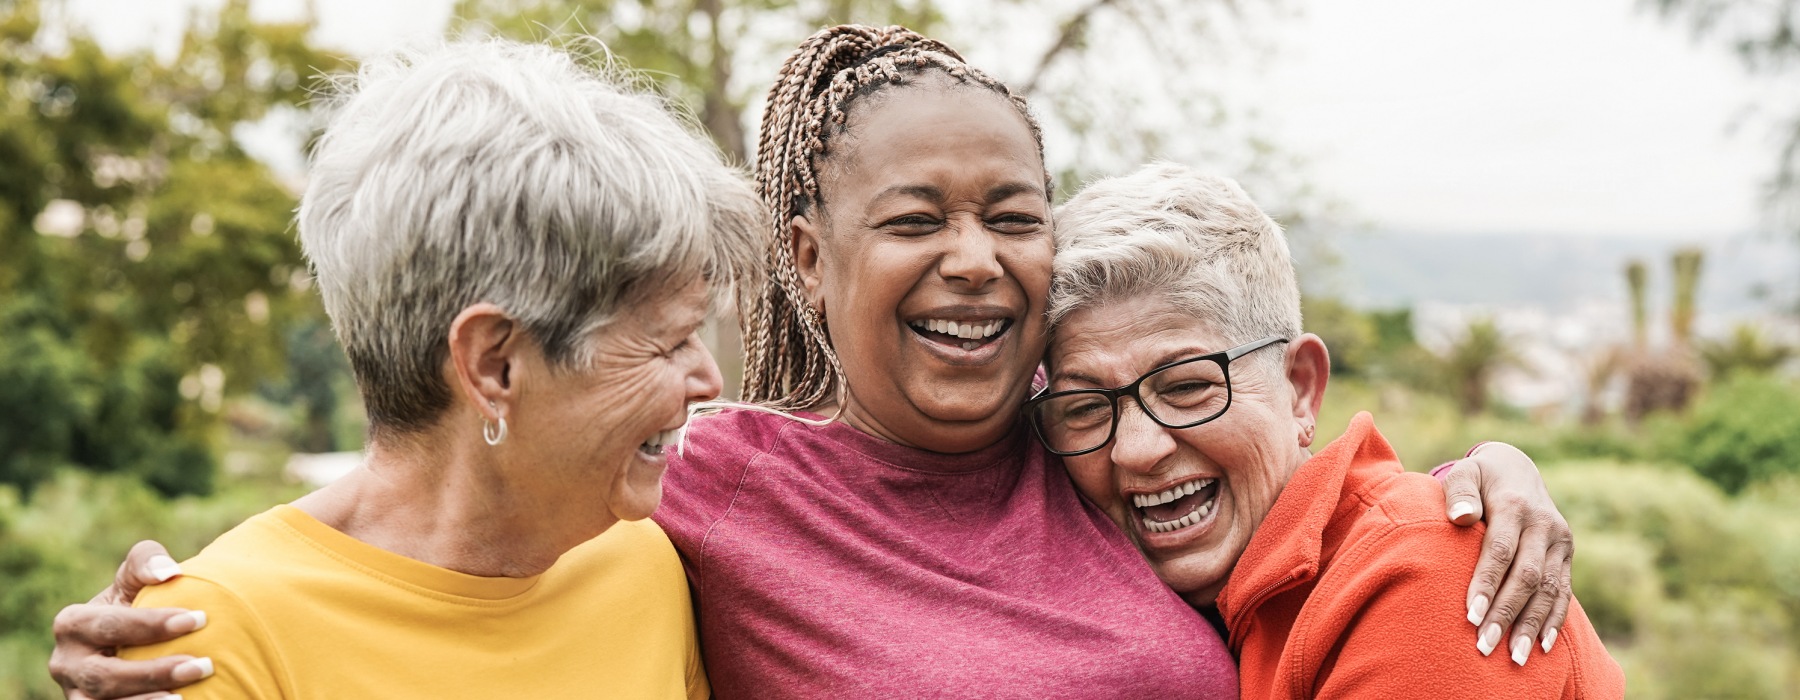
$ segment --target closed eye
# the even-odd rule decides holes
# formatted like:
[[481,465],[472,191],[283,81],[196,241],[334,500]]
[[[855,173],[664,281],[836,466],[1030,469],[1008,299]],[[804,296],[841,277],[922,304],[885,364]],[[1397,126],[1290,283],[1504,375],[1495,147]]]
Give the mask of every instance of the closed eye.
[[901,235],[917,235],[934,231],[942,226],[942,222],[936,218],[921,214],[909,214],[889,220],[881,225],[882,228]]
[[1004,233],[1032,233],[1037,231],[1042,224],[1042,220],[1036,217],[1022,214],[1009,214],[989,219],[988,226],[992,229]]

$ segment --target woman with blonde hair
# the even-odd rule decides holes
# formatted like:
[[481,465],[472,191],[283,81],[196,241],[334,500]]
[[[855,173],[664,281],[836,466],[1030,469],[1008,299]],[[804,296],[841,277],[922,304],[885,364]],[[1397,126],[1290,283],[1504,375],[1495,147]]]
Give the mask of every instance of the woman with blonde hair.
[[755,279],[762,243],[755,197],[710,148],[649,96],[548,47],[482,40],[370,59],[336,93],[332,117],[315,149],[297,226],[325,305],[357,378],[371,426],[365,465],[317,492],[253,517],[180,566],[184,575],[140,594],[139,607],[189,609],[190,638],[124,651],[129,660],[194,649],[208,655],[181,661],[171,672],[210,677],[182,690],[186,698],[707,697],[680,559],[661,529],[646,518],[658,507],[667,454],[692,405],[720,392],[719,371],[697,334],[716,293]]
[[[1051,259],[1051,190],[1037,125],[1022,99],[942,44],[899,27],[849,26],[830,27],[807,39],[782,67],[763,114],[756,177],[771,229],[769,282],[740,308],[746,343],[745,400],[759,405],[694,420],[666,478],[667,498],[656,515],[686,563],[712,688],[721,697],[1014,697],[1047,698],[1236,697],[1236,668],[1214,626],[1161,583],[1122,531],[1076,492],[1057,460],[1037,446],[1019,413],[1045,349]],[[1477,590],[1493,596],[1514,555],[1535,567],[1566,535],[1529,462],[1513,451],[1485,451],[1456,470],[1471,485],[1454,498],[1479,504],[1476,482],[1497,505],[1491,519],[1515,539]],[[107,666],[92,657],[96,644],[169,637],[160,617],[131,617],[132,634],[93,635],[99,619],[124,619],[112,605],[73,606],[59,632],[62,677]],[[168,687],[167,667],[139,666],[147,679],[121,688]],[[1512,620],[1526,598],[1500,595],[1489,614]],[[147,555],[126,566],[126,591],[141,577]]]

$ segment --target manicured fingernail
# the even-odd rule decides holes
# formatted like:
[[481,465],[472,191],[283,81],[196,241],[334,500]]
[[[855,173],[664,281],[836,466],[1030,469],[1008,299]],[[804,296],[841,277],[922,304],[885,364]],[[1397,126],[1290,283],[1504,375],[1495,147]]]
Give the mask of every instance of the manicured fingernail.
[[1488,598],[1484,595],[1479,595],[1474,598],[1469,607],[1467,619],[1471,625],[1479,626],[1487,611],[1489,606]]
[[183,613],[170,618],[166,624],[166,629],[173,634],[185,634],[205,628],[207,621],[206,612],[196,610]]
[[1454,520],[1475,513],[1475,506],[1472,502],[1466,501],[1458,501],[1452,505],[1449,511],[1449,519]]
[[1527,636],[1518,636],[1512,644],[1511,655],[1512,660],[1519,666],[1524,666],[1528,658],[1531,645],[1531,639]]
[[1545,654],[1550,652],[1557,637],[1557,629],[1553,628],[1549,628],[1544,631],[1542,639],[1541,647]]
[[171,676],[173,680],[179,683],[189,683],[209,677],[214,673],[213,661],[207,657],[202,657],[187,661],[175,667]]
[[1492,623],[1479,635],[1477,646],[1482,655],[1487,656],[1496,648],[1500,640],[1502,633],[1501,626],[1497,623]]
[[182,573],[178,564],[168,556],[156,555],[151,558],[148,563],[148,571],[157,582],[164,582]]

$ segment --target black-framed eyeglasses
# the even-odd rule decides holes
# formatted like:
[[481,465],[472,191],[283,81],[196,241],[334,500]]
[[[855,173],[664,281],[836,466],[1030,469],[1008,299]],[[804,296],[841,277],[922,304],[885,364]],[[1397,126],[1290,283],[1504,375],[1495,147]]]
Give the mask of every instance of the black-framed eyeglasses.
[[1041,393],[1028,401],[1025,408],[1042,443],[1054,454],[1074,457],[1101,449],[1113,439],[1120,416],[1119,399],[1130,396],[1155,423],[1170,429],[1191,428],[1216,419],[1229,409],[1232,399],[1229,368],[1233,360],[1273,344],[1289,342],[1288,338],[1272,336],[1221,352],[1182,359],[1153,369],[1129,384],[1113,389],[1080,389]]

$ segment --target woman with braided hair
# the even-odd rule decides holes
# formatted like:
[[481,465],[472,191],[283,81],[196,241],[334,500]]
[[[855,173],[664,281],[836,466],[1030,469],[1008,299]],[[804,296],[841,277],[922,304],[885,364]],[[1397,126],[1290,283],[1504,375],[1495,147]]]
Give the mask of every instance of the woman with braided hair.
[[[657,521],[674,543],[688,572],[711,689],[720,697],[988,697],[1055,698],[1237,697],[1237,671],[1214,626],[1163,584],[1117,525],[1077,493],[1058,461],[1037,444],[1019,414],[1046,346],[1046,304],[1052,272],[1051,193],[1038,127],[1023,100],[940,43],[899,27],[838,26],[814,34],[787,59],[768,95],[755,176],[771,224],[768,285],[739,299],[747,357],[742,406],[691,421],[681,453],[670,455]],[[1451,470],[1459,523],[1473,524],[1483,498],[1495,505],[1488,536],[1502,538],[1467,594],[1480,607],[1470,618],[1510,623],[1526,606],[1536,580],[1505,576],[1509,567],[1545,569],[1569,536],[1527,458],[1496,444]],[[104,616],[157,640],[169,636],[149,611],[74,605],[60,644],[81,651]],[[122,589],[133,590],[148,567],[136,559],[121,570]],[[94,673],[126,674],[125,662],[93,661]],[[164,685],[165,667],[129,667]]]
[[[1072,488],[1058,461],[1037,447],[1018,415],[1044,351],[1052,256],[1050,190],[1039,128],[1022,98],[966,63],[951,48],[900,27],[838,26],[816,33],[788,58],[770,91],[762,122],[756,177],[773,226],[770,280],[762,295],[742,300],[746,359],[744,399],[769,410],[733,410],[695,422],[683,459],[666,477],[671,496],[657,515],[688,564],[710,678],[720,696],[853,697],[1236,697],[1236,669],[1212,625],[1162,585],[1124,534]],[[1534,561],[1567,533],[1527,458],[1504,445],[1483,448],[1486,478],[1521,511],[1497,516],[1546,518],[1562,533],[1527,540],[1518,559]],[[1534,584],[1509,583],[1494,616],[1520,611]],[[1458,471],[1481,473],[1481,463],[1465,459]]]

